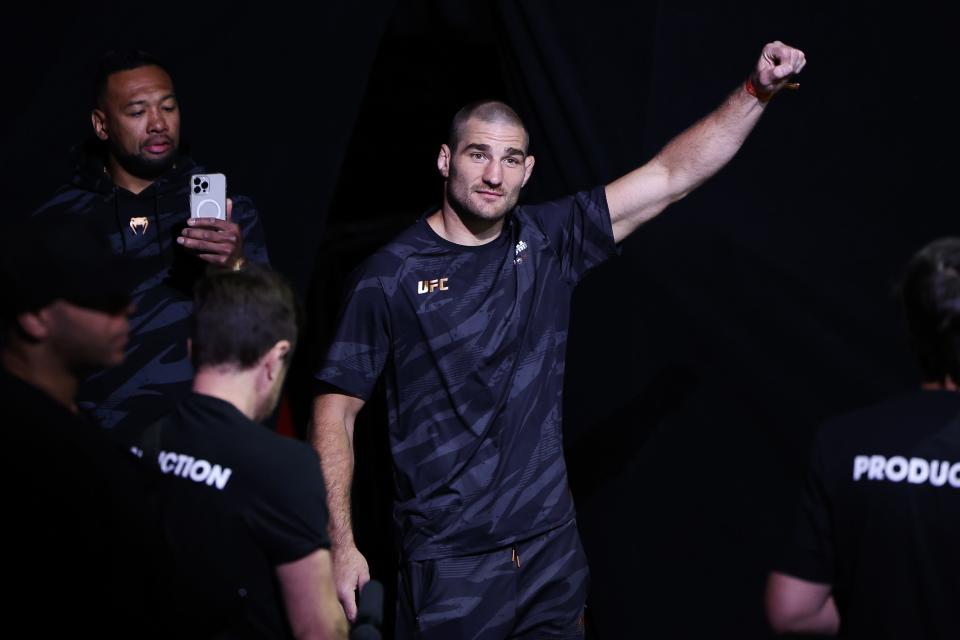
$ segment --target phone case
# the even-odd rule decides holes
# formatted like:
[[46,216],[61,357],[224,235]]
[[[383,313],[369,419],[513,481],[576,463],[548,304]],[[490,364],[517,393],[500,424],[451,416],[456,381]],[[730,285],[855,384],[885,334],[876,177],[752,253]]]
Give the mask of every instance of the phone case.
[[200,217],[226,219],[226,179],[224,174],[216,173],[209,173],[205,174],[195,174],[190,176],[190,203],[191,217]]

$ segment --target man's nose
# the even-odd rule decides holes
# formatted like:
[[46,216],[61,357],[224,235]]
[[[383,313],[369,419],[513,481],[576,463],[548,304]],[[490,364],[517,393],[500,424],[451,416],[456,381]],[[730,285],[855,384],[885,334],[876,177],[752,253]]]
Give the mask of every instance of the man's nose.
[[502,184],[503,174],[501,165],[499,161],[491,161],[486,167],[484,171],[483,178],[484,182],[490,185],[498,185]]
[[148,132],[155,133],[167,131],[167,122],[166,117],[163,111],[159,109],[150,111],[150,118],[148,122]]

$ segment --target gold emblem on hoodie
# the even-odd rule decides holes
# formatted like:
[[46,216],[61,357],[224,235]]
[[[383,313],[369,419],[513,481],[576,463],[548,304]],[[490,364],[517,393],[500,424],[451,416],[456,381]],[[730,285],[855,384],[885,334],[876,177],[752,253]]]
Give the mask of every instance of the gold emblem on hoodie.
[[130,217],[129,225],[134,235],[141,235],[145,234],[149,225],[149,221],[148,217],[145,216],[141,217]]

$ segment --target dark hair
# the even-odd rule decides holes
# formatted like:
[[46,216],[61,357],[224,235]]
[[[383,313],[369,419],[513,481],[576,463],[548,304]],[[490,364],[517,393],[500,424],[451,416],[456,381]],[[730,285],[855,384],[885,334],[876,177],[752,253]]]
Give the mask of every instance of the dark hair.
[[930,243],[918,252],[909,262],[900,288],[907,324],[911,334],[913,345],[918,355],[925,380],[942,382],[949,377],[954,382],[960,384],[960,238],[945,238]]
[[282,276],[268,268],[252,264],[239,271],[220,271],[207,276],[195,284],[191,358],[195,369],[225,365],[233,365],[244,370],[254,365],[280,340],[288,340],[291,344],[288,359],[296,346],[300,316],[298,305],[291,289]]
[[463,127],[469,119],[476,118],[485,122],[501,122],[521,127],[524,131],[525,141],[525,147],[529,145],[529,135],[525,125],[517,113],[508,105],[502,102],[494,100],[482,100],[465,105],[453,117],[447,138],[447,143],[452,153],[456,153],[461,136]]
[[164,70],[168,75],[172,75],[167,67],[155,56],[145,51],[135,49],[109,50],[101,57],[94,79],[94,87],[93,102],[95,106],[100,106],[106,89],[109,77],[116,73],[146,66],[157,66]]

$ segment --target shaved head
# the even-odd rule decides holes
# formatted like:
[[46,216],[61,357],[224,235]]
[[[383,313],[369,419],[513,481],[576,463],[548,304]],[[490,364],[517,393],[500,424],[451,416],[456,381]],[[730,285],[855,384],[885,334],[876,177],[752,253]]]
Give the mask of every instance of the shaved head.
[[483,100],[466,105],[457,112],[452,120],[447,143],[452,153],[456,153],[462,137],[463,128],[469,119],[473,118],[483,122],[509,124],[523,129],[524,135],[524,149],[525,153],[529,144],[529,135],[524,123],[517,113],[508,105],[500,101],[488,100]]

